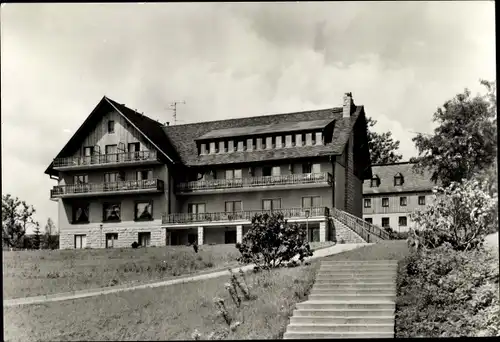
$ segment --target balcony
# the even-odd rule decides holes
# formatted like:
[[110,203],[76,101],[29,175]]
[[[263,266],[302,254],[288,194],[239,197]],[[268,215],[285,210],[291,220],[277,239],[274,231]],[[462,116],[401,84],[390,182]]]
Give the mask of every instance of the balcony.
[[127,152],[111,154],[95,155],[91,156],[55,158],[53,164],[54,170],[62,171],[69,170],[74,170],[94,168],[101,168],[111,166],[146,165],[147,164],[161,164],[156,151],[139,151],[135,152]]
[[204,222],[213,223],[213,222],[228,223],[234,221],[245,221],[249,223],[256,214],[261,214],[282,213],[286,219],[309,219],[329,216],[329,209],[326,207],[314,207],[312,208],[293,208],[269,210],[253,210],[233,212],[223,212],[201,213],[178,213],[163,215],[162,220],[162,224],[180,224]]
[[124,181],[108,183],[97,183],[78,184],[54,186],[53,190],[50,191],[51,199],[56,198],[85,197],[94,196],[128,194],[162,192],[164,188],[164,181],[157,179],[147,179],[149,180],[128,181]]
[[274,176],[253,177],[249,178],[229,179],[222,179],[204,180],[181,183],[177,184],[177,192],[180,194],[204,194],[212,192],[232,192],[243,191],[262,190],[268,187],[272,187],[274,191],[277,188],[291,188],[327,186],[332,185],[333,178],[330,173],[324,172],[315,174],[309,173]]

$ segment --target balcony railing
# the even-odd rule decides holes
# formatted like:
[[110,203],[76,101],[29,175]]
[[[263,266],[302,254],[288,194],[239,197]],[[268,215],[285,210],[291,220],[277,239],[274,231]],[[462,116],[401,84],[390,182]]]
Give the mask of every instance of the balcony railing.
[[53,162],[54,168],[63,167],[69,167],[93,165],[113,164],[134,162],[153,161],[158,161],[157,152],[155,151],[138,151],[136,152],[128,152],[109,154],[95,155],[91,156],[75,157],[70,157],[56,158]]
[[390,238],[389,234],[381,228],[372,224],[367,222],[360,218],[343,211],[333,207],[332,212],[332,216],[337,219],[355,232],[362,237],[365,241],[370,242],[381,240],[389,240]]
[[78,184],[55,186],[51,192],[51,198],[72,194],[97,193],[116,192],[136,190],[155,190],[162,191],[164,188],[164,181],[157,179],[148,179],[146,180],[124,181],[105,183],[97,183]]
[[293,208],[269,210],[254,210],[231,212],[194,213],[178,213],[163,215],[162,220],[163,224],[182,223],[222,221],[251,221],[256,214],[261,214],[282,213],[285,218],[300,218],[325,217],[329,215],[329,209],[326,207],[315,207],[311,208]]
[[187,182],[178,184],[177,188],[179,192],[188,192],[202,190],[227,189],[230,188],[245,188],[265,186],[285,185],[304,184],[318,184],[323,183],[332,184],[333,180],[332,175],[326,172],[321,173],[309,173],[274,176],[253,177],[249,178],[223,179],[204,180]]

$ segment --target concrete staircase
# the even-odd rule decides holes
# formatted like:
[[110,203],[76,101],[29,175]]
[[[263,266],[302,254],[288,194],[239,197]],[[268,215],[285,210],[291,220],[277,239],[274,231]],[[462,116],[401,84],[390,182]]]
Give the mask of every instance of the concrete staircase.
[[396,293],[396,283],[397,261],[387,260],[389,261],[322,261],[315,282],[307,301],[298,303],[283,338],[288,339],[356,338],[394,338],[394,317]]

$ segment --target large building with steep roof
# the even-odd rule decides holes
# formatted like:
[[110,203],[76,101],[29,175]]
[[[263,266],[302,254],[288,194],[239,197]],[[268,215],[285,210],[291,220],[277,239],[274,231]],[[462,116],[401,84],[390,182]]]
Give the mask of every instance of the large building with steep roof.
[[50,198],[58,202],[58,222],[61,248],[83,248],[128,247],[135,241],[144,246],[178,245],[196,242],[200,244],[234,243],[241,240],[256,213],[280,211],[289,221],[307,225],[309,241],[337,240],[341,231],[331,224],[331,212],[334,208],[361,219],[363,213],[362,202],[363,180],[372,178],[367,138],[367,127],[364,106],[355,106],[351,94],[346,93],[342,107],[283,114],[269,115],[177,125],[164,125],[106,97],[102,99],[74,135],[56,156],[45,172],[58,182],[50,192]]

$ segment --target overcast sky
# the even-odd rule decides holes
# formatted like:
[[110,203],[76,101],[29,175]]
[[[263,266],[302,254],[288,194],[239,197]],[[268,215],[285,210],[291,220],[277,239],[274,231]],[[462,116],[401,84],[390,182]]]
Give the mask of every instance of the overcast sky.
[[104,95],[163,122],[173,120],[167,105],[174,100],[184,100],[187,104],[178,106],[178,123],[183,123],[341,106],[343,93],[352,92],[355,103],[364,105],[367,115],[379,121],[375,129],[380,132],[390,130],[400,142],[405,160],[416,154],[410,131],[431,132],[431,118],[436,108],[467,87],[475,93],[482,90],[478,79],[494,80],[495,73],[494,2],[466,2],[377,2],[212,4],[194,3],[172,4],[1,4],[1,25],[2,194],[10,193],[34,205],[38,211],[37,218],[43,227],[49,216],[57,221],[57,203],[49,201],[49,191],[56,183],[43,173],[46,168]]

